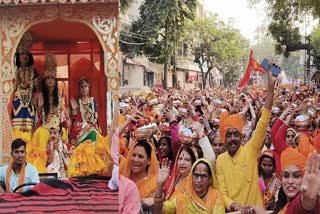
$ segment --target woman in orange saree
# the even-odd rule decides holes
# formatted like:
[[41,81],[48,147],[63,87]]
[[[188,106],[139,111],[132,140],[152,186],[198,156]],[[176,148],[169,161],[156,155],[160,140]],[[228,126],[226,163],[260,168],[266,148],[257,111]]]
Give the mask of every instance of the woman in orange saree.
[[204,158],[200,158],[193,165],[191,170],[186,180],[186,188],[183,190],[178,189],[174,195],[167,201],[163,203],[162,198],[162,189],[164,181],[166,180],[169,174],[170,165],[167,160],[163,162],[161,169],[159,169],[158,178],[158,184],[154,199],[155,203],[154,208],[155,214],[165,213],[168,214],[175,214],[173,213],[182,214],[196,213],[199,214],[212,214],[214,213],[221,214],[225,213],[224,201],[221,193],[216,189],[214,189],[214,171],[211,162]]
[[131,146],[128,157],[125,161],[125,163],[120,166],[120,174],[134,181],[138,188],[142,205],[142,208],[146,211],[152,207],[154,203],[153,199],[153,195],[157,186],[158,167],[158,163],[154,146],[145,140],[140,140]]

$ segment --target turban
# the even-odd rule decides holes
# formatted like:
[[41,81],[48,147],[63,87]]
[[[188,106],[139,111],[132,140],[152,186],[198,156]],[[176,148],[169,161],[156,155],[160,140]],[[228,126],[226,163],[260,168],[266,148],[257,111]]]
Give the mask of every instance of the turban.
[[306,157],[308,157],[309,154],[314,152],[315,150],[315,149],[311,143],[310,144],[309,137],[307,135],[303,134],[302,134],[298,137],[300,138],[299,141],[299,149],[300,153],[301,153]]
[[219,132],[222,142],[225,143],[225,139],[227,130],[231,128],[235,128],[236,129],[242,134],[243,125],[243,121],[242,116],[238,114],[235,114],[225,118],[220,118],[220,125]]
[[307,160],[307,158],[301,153],[297,150],[292,148],[288,148],[282,152],[281,157],[281,171],[283,172],[284,169],[290,166],[297,166],[302,175],[304,174],[304,170]]

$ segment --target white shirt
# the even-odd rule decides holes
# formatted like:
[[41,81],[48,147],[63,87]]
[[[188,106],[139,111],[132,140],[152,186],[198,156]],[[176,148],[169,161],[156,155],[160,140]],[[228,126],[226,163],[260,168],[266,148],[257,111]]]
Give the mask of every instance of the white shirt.
[[[39,177],[37,169],[32,165],[29,163],[27,163],[25,171],[25,174],[24,183],[34,182],[35,183],[39,183]],[[19,178],[19,174],[17,174],[12,170],[10,180],[10,192],[14,192],[13,191],[18,185]],[[0,180],[4,185],[6,181],[6,176],[7,170],[9,165],[7,164],[0,167]],[[25,191],[31,189],[32,186],[27,186],[23,187],[22,191]]]

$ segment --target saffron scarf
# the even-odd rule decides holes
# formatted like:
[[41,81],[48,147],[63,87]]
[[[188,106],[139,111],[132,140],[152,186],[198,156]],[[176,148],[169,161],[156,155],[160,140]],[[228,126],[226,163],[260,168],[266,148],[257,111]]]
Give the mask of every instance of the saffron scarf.
[[[11,174],[13,170],[13,161],[8,167],[6,174],[6,192],[9,193],[10,191],[10,182]],[[19,174],[18,185],[19,186],[23,184],[24,183],[25,173],[26,163],[24,163]],[[22,188],[21,188],[17,191],[20,192],[22,191]]]

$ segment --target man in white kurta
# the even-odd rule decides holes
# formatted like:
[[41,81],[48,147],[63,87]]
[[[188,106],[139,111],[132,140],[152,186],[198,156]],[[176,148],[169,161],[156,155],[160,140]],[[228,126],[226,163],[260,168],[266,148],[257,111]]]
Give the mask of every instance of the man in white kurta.
[[[26,163],[26,142],[19,138],[12,142],[11,149],[12,163],[7,164],[0,167],[0,181],[3,186],[9,186],[9,189],[9,190],[5,192],[13,192],[14,189],[18,186],[24,183],[28,183],[32,182],[35,183],[39,183],[39,178],[37,169],[32,165],[30,163]],[[19,176],[23,169],[23,167],[25,167],[24,172],[24,178],[20,184],[19,183]],[[22,191],[27,191],[25,190],[31,189],[32,186],[26,186],[22,188]],[[7,176],[8,172],[8,167],[12,168],[11,169],[10,175],[8,179]],[[2,186],[1,188],[0,186],[0,192],[4,193],[5,191]],[[9,185],[7,183],[9,179]]]

